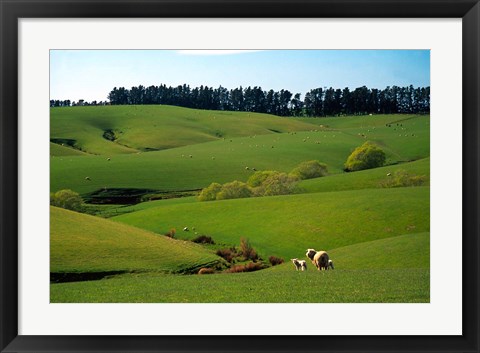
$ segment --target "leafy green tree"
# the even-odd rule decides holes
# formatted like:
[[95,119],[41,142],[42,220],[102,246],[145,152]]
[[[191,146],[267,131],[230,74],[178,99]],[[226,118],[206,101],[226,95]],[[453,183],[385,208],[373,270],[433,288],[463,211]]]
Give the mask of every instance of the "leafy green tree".
[[222,187],[220,192],[217,195],[217,200],[230,199],[252,197],[252,191],[247,184],[239,181],[234,181],[229,183],[225,183]]
[[211,183],[209,186],[203,189],[198,197],[199,202],[200,201],[211,201],[216,200],[217,196],[217,194],[221,191],[222,187],[222,185],[218,183]]
[[79,194],[73,191],[68,189],[64,189],[50,194],[50,204],[54,206],[63,208],[76,211],[80,211],[82,206],[83,200]]
[[316,160],[309,161],[303,162],[290,172],[290,175],[298,178],[302,180],[325,176],[328,174],[328,170],[327,165],[323,164]]
[[351,154],[348,158],[345,164],[345,171],[355,171],[374,168],[384,166],[386,158],[385,152],[372,142],[368,141],[363,144],[363,145],[356,148]]

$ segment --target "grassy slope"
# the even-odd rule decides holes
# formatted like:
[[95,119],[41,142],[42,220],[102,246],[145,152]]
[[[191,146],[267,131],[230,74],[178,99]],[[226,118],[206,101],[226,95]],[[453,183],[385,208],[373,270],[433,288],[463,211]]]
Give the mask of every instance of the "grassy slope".
[[55,143],[50,142],[50,155],[53,156],[83,156],[88,155],[88,154],[82,151]]
[[[395,159],[402,161],[414,160],[429,156],[430,146],[429,140],[430,126],[430,115],[398,115],[352,116],[315,119],[307,118],[301,118],[300,121],[309,122],[313,124],[322,125],[331,130],[340,130],[347,134],[355,135],[364,134],[368,140],[373,141],[380,145],[386,152],[392,154]],[[388,123],[390,127],[386,126]]]
[[[217,243],[238,244],[240,237],[248,237],[253,245],[264,256],[274,255],[290,258],[303,256],[307,248],[315,248],[328,250],[361,242],[390,237],[402,234],[429,231],[429,187],[416,187],[415,188],[375,189],[256,198],[179,204],[166,207],[158,207],[114,217],[114,220],[144,228],[154,232],[163,233],[171,228],[195,227],[199,234],[209,234]],[[193,232],[180,232],[179,237],[189,238],[194,236]]]
[[[51,159],[51,185],[52,191],[69,188],[81,193],[89,192],[103,188],[142,188],[166,191],[199,189],[208,185],[215,180],[221,183],[234,180],[246,180],[252,172],[244,167],[255,168],[259,170],[278,170],[287,172],[303,161],[315,159],[327,164],[331,173],[340,173],[343,168],[343,163],[354,148],[363,143],[366,139],[351,131],[320,130],[314,131],[299,132],[295,134],[272,134],[228,139],[145,153],[111,156],[109,163],[106,156],[58,156]],[[382,144],[387,153],[387,162],[392,163],[420,158],[429,157],[429,136],[428,129],[420,129],[420,120],[427,117],[417,117],[409,120],[413,124],[417,119],[415,136],[398,137],[393,128],[380,127],[370,136],[372,140]],[[293,119],[277,118],[281,121],[289,121]],[[88,176],[90,181],[84,179]]]
[[[309,193],[339,191],[363,189],[368,188],[382,188],[380,183],[391,178],[387,176],[388,172],[393,174],[398,170],[404,170],[413,175],[425,175],[429,179],[430,172],[429,168],[430,162],[430,158],[426,158],[417,161],[402,163],[401,164],[361,171],[353,173],[344,173],[306,180],[301,181],[297,187],[296,193]],[[97,215],[104,217],[118,216],[125,213],[138,211],[156,207],[167,207],[176,204],[193,203],[197,202],[197,197],[184,197],[180,198],[176,198],[144,202],[134,205],[98,205],[89,207],[97,209]],[[427,179],[426,186],[430,183]]]
[[428,247],[428,232],[401,236],[348,246],[331,251],[331,256],[335,260],[336,270],[318,273],[311,264],[306,272],[296,272],[290,262],[279,266],[258,272],[227,275],[223,274],[203,276],[174,276],[150,274],[146,275],[129,275],[101,281],[57,284],[51,286],[51,302],[286,302],[429,302],[429,269],[428,251],[417,251]]
[[192,243],[174,240],[126,225],[54,207],[51,207],[51,236],[50,240],[51,272],[88,272],[111,271],[179,271],[220,259],[204,248]]
[[[302,182],[301,186],[311,194],[199,203],[192,198],[151,202],[131,207],[135,212],[114,219],[146,229],[142,230],[122,224],[52,208],[52,271],[100,271],[123,270],[178,271],[218,259],[208,251],[195,245],[158,236],[147,230],[162,233],[172,228],[195,227],[199,233],[211,235],[218,242],[237,245],[241,236],[248,237],[262,256],[304,257],[305,249],[311,247],[328,250],[335,262],[337,270],[319,274],[310,267],[307,273],[296,273],[290,263],[254,273],[204,276],[178,276],[158,274],[130,274],[107,280],[51,285],[51,302],[429,302],[429,188],[372,189],[336,192],[317,192],[324,191],[360,189],[378,186],[378,181],[397,168],[428,175],[428,158],[417,162],[363,172],[343,174]],[[329,164],[331,172],[340,172],[344,161],[352,149],[368,139],[381,144],[392,162],[429,157],[429,117],[386,116],[309,119],[288,119],[272,117],[272,123],[287,122],[294,125],[282,128],[258,125],[267,121],[264,116],[253,114],[219,117],[220,112],[186,110],[179,114],[183,107],[84,107],[52,109],[52,137],[76,139],[83,149],[103,156],[74,156],[81,152],[57,145],[51,148],[57,155],[51,159],[52,191],[67,187],[83,193],[105,187],[134,187],[166,190],[195,189],[216,181],[246,180],[252,171],[245,171],[245,166],[288,171],[301,161],[315,159]],[[101,138],[105,129],[118,129],[121,142],[129,148]],[[145,148],[164,148],[186,145],[168,150],[137,154],[123,154]],[[295,134],[272,133],[271,129],[286,132],[298,129],[306,131]],[[193,232],[179,232],[176,237],[194,238]],[[396,120],[404,126],[384,126]],[[329,127],[316,127],[310,124],[324,124]],[[250,132],[257,128],[259,132],[253,137]],[[365,252],[369,255],[366,261],[362,256]],[[160,116],[162,130],[157,124]],[[246,117],[253,121],[249,127]],[[222,134],[228,138],[218,140]]]
[[360,243],[338,248],[329,251],[330,258],[334,259],[334,263],[337,269],[373,269],[377,268],[388,269],[413,268],[424,269],[430,268],[430,237],[428,232],[422,233],[405,234],[389,238]]
[[[130,153],[148,149],[164,149],[206,142],[226,138],[253,135],[274,134],[273,130],[281,132],[296,131],[312,129],[314,126],[306,122],[284,119],[265,114],[238,112],[209,111],[162,105],[142,105],[138,106],[99,106],[51,108],[51,138],[73,139],[77,141],[77,145],[84,150],[94,154],[113,154]],[[105,139],[101,136],[107,130],[115,131],[118,139],[115,143]]]
[[[344,173],[320,178],[316,178],[302,181],[298,185],[298,192],[305,193],[350,190],[356,189],[375,188],[381,187],[381,183],[393,177],[395,172],[402,169],[411,175],[425,175],[429,180],[430,174],[430,158],[425,158],[417,161],[367,170],[350,173]],[[393,175],[388,177],[388,172]]]

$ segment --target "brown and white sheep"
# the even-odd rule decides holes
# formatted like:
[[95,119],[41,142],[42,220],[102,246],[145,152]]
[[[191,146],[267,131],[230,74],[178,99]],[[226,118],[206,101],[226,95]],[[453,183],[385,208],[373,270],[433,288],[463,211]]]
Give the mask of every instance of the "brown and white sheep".
[[324,251],[317,251],[313,249],[308,249],[306,253],[306,255],[312,262],[317,268],[319,271],[323,269],[327,270],[329,266],[329,258],[328,254]]

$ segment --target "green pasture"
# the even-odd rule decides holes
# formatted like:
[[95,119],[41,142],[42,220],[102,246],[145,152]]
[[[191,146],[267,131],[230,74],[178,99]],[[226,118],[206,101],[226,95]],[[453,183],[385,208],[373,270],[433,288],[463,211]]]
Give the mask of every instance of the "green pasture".
[[[51,157],[51,190],[71,189],[82,194],[101,189],[118,188],[129,188],[150,189],[162,191],[187,190],[195,190],[207,186],[212,182],[224,183],[235,180],[246,181],[254,170],[275,170],[288,172],[301,162],[316,159],[327,165],[331,174],[343,174],[343,164],[354,148],[362,144],[366,138],[345,128],[345,130],[321,129],[314,129],[292,133],[271,133],[264,135],[252,134],[246,137],[234,137],[158,151],[123,154],[89,155],[76,156],[72,155],[57,155]],[[429,137],[428,130],[417,129],[414,136],[397,137],[393,128],[380,127],[367,138],[380,144],[387,154],[387,164],[429,157]],[[407,120],[413,124],[412,120],[429,118],[423,116]],[[275,117],[281,121],[296,121],[292,119]],[[420,121],[415,126],[420,127]]]
[[[425,186],[429,186],[430,164],[430,159],[426,158],[417,161],[409,162],[378,168],[349,173],[343,173],[301,181],[297,186],[295,191],[297,194],[310,193],[339,191],[365,189],[372,188],[383,188],[382,183],[393,178],[396,172],[401,170],[406,171],[409,175],[426,176],[427,180]],[[94,210],[96,215],[107,218],[123,214],[147,209],[157,207],[166,207],[178,204],[192,203],[199,202],[195,196],[175,198],[143,202],[135,205],[92,205],[88,206],[88,210]],[[392,175],[388,176],[389,172]]]
[[[429,116],[409,115],[382,115],[322,118],[285,118],[264,114],[199,110],[162,105],[134,106],[51,107],[50,173],[51,191],[71,189],[85,196],[99,190],[127,189],[167,198],[133,205],[86,205],[85,211],[100,217],[50,207],[50,271],[54,274],[112,274],[107,279],[51,284],[50,302],[212,302],[216,303],[245,302],[326,302],[429,302],[430,298],[430,157]],[[214,182],[246,181],[256,170],[275,170],[289,172],[300,163],[316,159],[328,166],[329,176],[299,182],[294,194],[290,195],[200,202],[192,194]],[[224,267],[226,262],[215,254],[215,249],[238,246],[242,237],[247,238],[265,262],[272,255],[284,258],[284,264],[249,273],[197,275],[198,268],[213,266]],[[366,141],[376,142],[387,154],[386,167],[349,173],[343,172],[343,165],[350,153]],[[304,260],[307,248],[328,251],[336,270],[318,272],[309,261],[307,272],[296,271],[289,259],[296,257]],[[399,170],[428,179],[424,186],[414,187],[383,188],[381,184],[393,176]],[[203,247],[190,241],[199,235],[210,235],[217,244]],[[162,235],[172,229],[176,229],[175,240]]]
[[[279,303],[300,302],[310,303],[349,302],[353,303],[372,302],[429,302],[429,233],[414,233],[354,244],[330,250],[330,254],[335,263],[336,270],[319,272],[309,262],[307,272],[296,271],[289,261],[281,265],[264,270],[251,273],[200,275],[166,275],[162,273],[166,266],[168,254],[164,248],[160,252],[157,248],[145,250],[158,252],[157,257],[158,272],[149,264],[149,272],[136,272],[96,281],[50,284],[51,303],[74,302],[125,302],[152,303],[171,302],[175,303],[204,302],[220,303],[247,302],[275,302]],[[72,236],[69,230],[61,229],[54,223],[57,229],[73,240],[74,244],[68,250],[52,247],[52,252],[61,252],[65,258],[73,259],[76,264],[75,269],[81,268],[81,263],[90,263],[93,257],[103,261],[105,265],[94,268],[112,271],[124,269],[123,261],[113,261],[107,256],[103,256],[105,249],[100,245],[90,246],[84,251],[74,254],[76,236]],[[57,223],[67,221],[74,226],[79,226],[89,223],[88,217],[52,208],[52,217]],[[101,220],[93,223],[95,235],[107,231],[118,231],[107,221]],[[138,252],[138,247],[133,247],[131,257],[141,257],[133,261],[132,269],[144,269],[145,255]],[[188,242],[176,241],[179,246],[188,248],[191,244]],[[130,235],[142,234],[141,230],[130,229]],[[108,233],[94,238],[113,238]],[[82,224],[72,223],[72,218],[78,218]],[[190,256],[193,252],[186,250],[181,252]],[[174,263],[166,268],[177,268]],[[133,245],[139,241],[134,237]],[[90,265],[85,270],[93,270]],[[122,228],[129,229],[125,226],[117,225]],[[101,230],[105,224],[108,228]],[[300,254],[298,258],[306,258]]]
[[[343,173],[320,178],[316,178],[302,181],[297,185],[297,193],[309,193],[331,191],[337,191],[358,189],[375,188],[382,187],[382,183],[394,177],[395,172],[403,170],[410,175],[425,176],[429,179],[430,175],[430,158],[426,158],[411,162],[404,163],[378,168],[347,173]],[[424,185],[428,185],[428,182]]]
[[54,207],[50,207],[50,271],[57,273],[77,273],[115,271],[140,271],[179,272],[219,262],[221,259],[208,250],[194,243],[175,240],[123,224]]
[[[357,243],[386,238],[403,234],[429,231],[429,187],[412,187],[391,189],[370,189],[255,198],[176,204],[166,207],[156,207],[125,214],[111,219],[162,234],[172,228],[181,230],[185,227],[194,228],[197,233],[212,236],[216,242],[232,245],[239,244],[241,237],[248,238],[261,255],[266,258],[271,255],[289,258],[304,256],[306,249],[311,248],[328,250]],[[179,231],[176,236],[183,239],[190,239],[196,236],[193,231],[187,232]]]
[[[76,147],[93,154],[110,155],[143,151],[167,149],[180,146],[196,144],[226,138],[254,135],[260,135],[294,131],[308,130],[314,128],[312,124],[289,119],[284,119],[271,115],[255,113],[203,110],[163,105],[139,105],[137,106],[103,106],[61,107],[51,108],[51,139],[68,139],[76,141]],[[112,131],[116,138],[115,142],[110,141],[102,136],[107,131]],[[57,151],[52,151],[53,156]]]
[[430,269],[365,269],[324,271],[320,273],[310,268],[305,272],[296,272],[291,264],[285,264],[269,269],[248,273],[179,276],[175,275],[150,274],[126,275],[106,280],[54,284],[50,285],[50,298],[52,303],[113,303],[279,303],[426,303],[430,301],[429,290]]

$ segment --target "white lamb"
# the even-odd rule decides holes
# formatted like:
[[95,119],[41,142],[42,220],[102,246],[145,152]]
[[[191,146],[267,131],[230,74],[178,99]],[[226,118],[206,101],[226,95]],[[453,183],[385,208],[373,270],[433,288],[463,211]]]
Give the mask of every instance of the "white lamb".
[[327,271],[330,267],[333,271],[334,268],[334,265],[332,260],[329,259],[327,267]]
[[302,272],[303,271],[307,269],[306,265],[306,261],[304,260],[298,260],[296,257],[295,259],[291,259],[291,260],[295,267],[297,271],[298,271],[300,268]]

